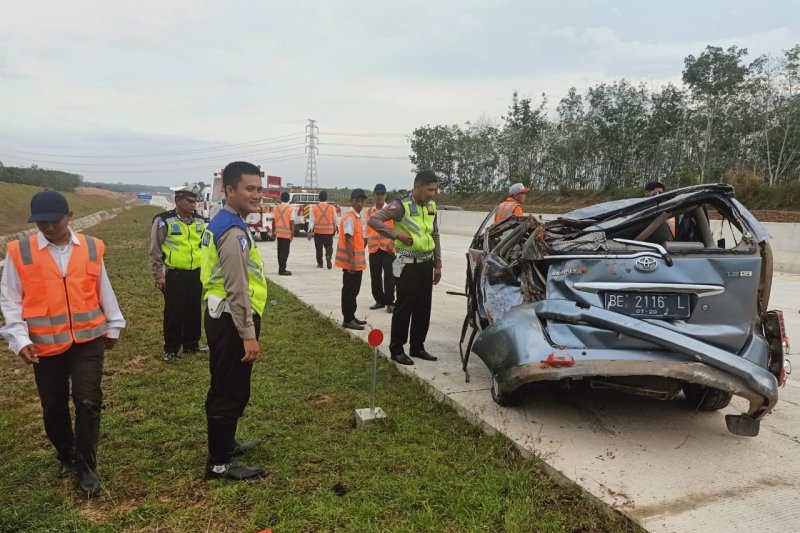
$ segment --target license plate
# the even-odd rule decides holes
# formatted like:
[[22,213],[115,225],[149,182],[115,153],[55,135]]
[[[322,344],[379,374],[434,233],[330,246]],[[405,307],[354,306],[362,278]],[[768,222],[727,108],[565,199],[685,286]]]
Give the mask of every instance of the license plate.
[[688,318],[690,314],[690,294],[641,293],[607,292],[604,296],[605,309],[630,316],[646,318]]

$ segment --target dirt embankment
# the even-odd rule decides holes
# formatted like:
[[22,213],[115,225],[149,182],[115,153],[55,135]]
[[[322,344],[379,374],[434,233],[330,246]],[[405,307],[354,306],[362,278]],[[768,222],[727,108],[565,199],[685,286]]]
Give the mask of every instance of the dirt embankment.
[[96,196],[108,198],[121,199],[125,198],[125,195],[121,193],[104,189],[93,187],[78,187],[74,190],[76,194],[84,196]]

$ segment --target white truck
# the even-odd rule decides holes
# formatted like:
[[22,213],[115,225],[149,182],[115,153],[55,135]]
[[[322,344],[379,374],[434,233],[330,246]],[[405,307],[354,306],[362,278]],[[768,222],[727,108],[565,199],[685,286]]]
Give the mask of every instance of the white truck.
[[218,184],[217,181],[218,178],[214,178],[214,185],[204,187],[201,193],[200,199],[196,213],[208,223],[213,217],[224,205],[224,194],[221,189],[221,177]]
[[[291,189],[289,192],[289,203],[296,208],[294,219],[295,225],[295,235],[299,235],[302,232],[307,233],[309,229],[310,213],[312,206],[319,203],[319,194],[314,189]],[[327,202],[333,206],[336,212],[337,216],[341,216],[341,207],[332,202]]]

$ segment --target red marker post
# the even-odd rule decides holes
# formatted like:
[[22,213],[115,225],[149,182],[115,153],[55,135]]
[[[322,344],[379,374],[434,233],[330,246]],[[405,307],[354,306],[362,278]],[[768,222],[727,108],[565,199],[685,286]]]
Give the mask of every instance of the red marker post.
[[367,340],[373,348],[372,374],[371,381],[370,407],[367,409],[356,409],[355,413],[356,425],[359,427],[369,422],[387,417],[386,413],[379,407],[375,407],[376,399],[377,375],[378,347],[382,344],[384,338],[383,332],[379,329],[373,329],[369,332]]

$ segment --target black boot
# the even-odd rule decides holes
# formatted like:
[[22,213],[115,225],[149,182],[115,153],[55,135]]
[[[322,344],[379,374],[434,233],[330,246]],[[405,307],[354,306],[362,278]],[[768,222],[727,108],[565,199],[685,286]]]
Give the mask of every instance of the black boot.
[[235,438],[236,433],[238,429],[238,418],[234,422],[234,428],[231,452],[231,457],[236,457],[240,456],[249,451],[257,447],[261,443],[261,439],[255,439],[243,442],[238,442]]
[[258,477],[264,474],[264,470],[237,463],[231,463],[232,453],[236,445],[235,436],[237,420],[224,417],[207,417],[209,458],[205,470],[206,478],[240,480]]
[[75,438],[76,464],[78,471],[89,470],[94,471],[96,468],[96,462],[97,450],[100,432],[100,407],[88,401],[83,401],[77,405],[76,409],[75,426]]

